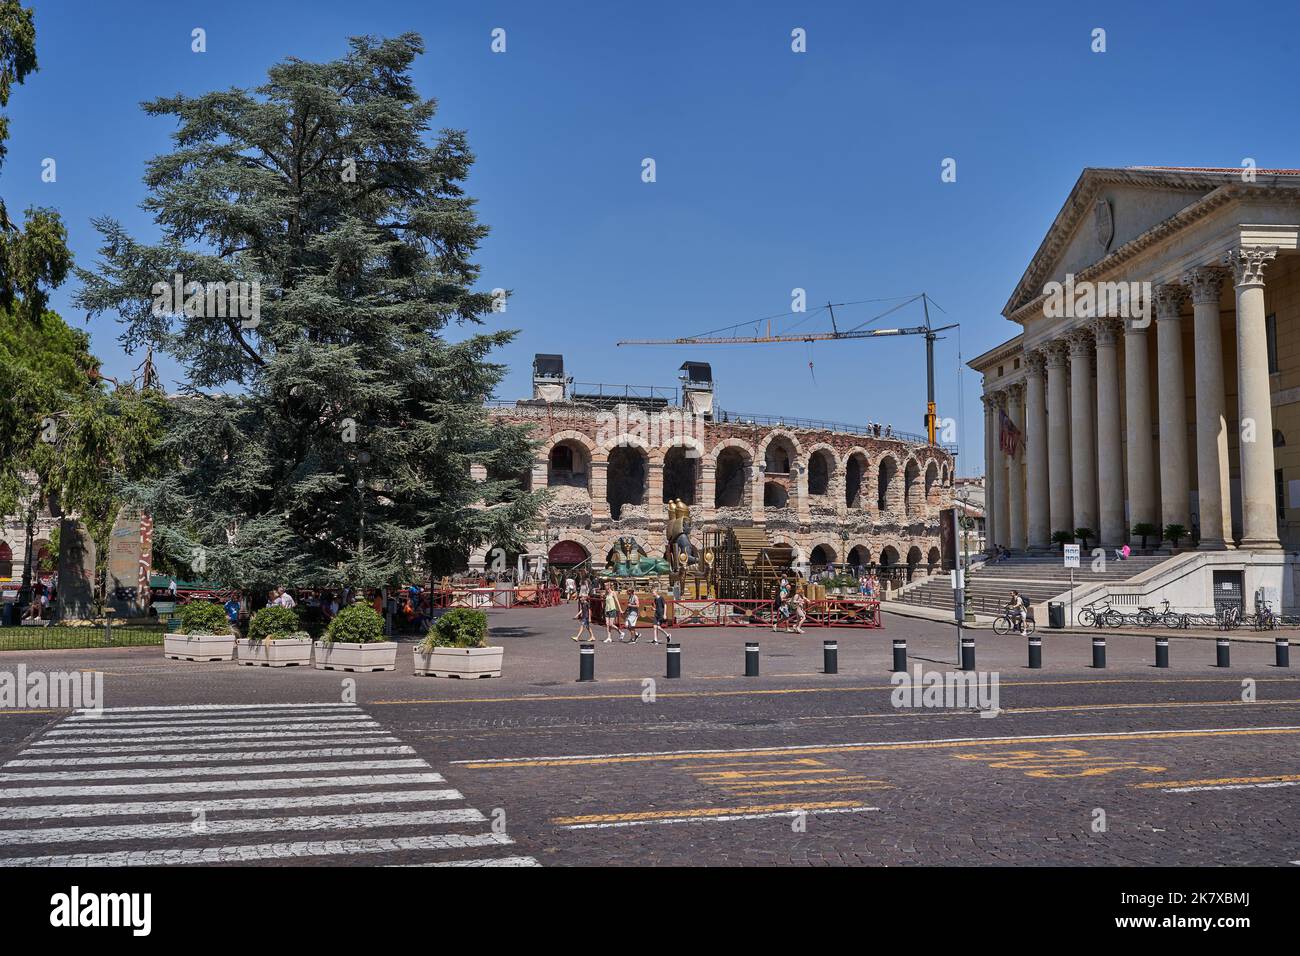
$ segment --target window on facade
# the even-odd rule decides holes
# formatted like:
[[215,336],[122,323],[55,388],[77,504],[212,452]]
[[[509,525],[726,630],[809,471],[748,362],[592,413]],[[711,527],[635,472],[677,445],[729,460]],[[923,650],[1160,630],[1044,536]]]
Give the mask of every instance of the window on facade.
[[1268,366],[1269,374],[1279,372],[1276,335],[1276,314],[1268,314],[1266,318],[1266,333]]

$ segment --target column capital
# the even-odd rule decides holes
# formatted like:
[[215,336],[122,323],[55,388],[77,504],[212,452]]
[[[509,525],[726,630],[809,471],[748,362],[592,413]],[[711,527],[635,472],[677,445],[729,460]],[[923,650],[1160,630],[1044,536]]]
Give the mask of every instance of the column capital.
[[1263,286],[1263,270],[1266,264],[1277,256],[1277,247],[1254,246],[1256,247],[1243,247],[1227,252],[1224,258],[1225,264],[1233,271],[1235,284],[1238,288],[1246,286]]
[[1180,284],[1172,283],[1167,283],[1156,286],[1153,290],[1152,297],[1155,306],[1157,321],[1177,320],[1181,309],[1188,297],[1186,288]]
[[1028,373],[1034,375],[1041,375],[1044,370],[1047,358],[1046,353],[1040,349],[1034,349],[1024,352],[1024,363]]
[[1100,318],[1090,323],[1090,329],[1096,340],[1097,348],[1112,348],[1116,346],[1121,328],[1121,321],[1111,318]]
[[1069,343],[1064,337],[1059,337],[1047,343],[1043,348],[1046,366],[1050,369],[1061,369],[1067,367]]
[[1095,344],[1093,333],[1086,327],[1077,327],[1069,331],[1066,336],[1070,355],[1072,360],[1078,358],[1090,356]]
[[1203,266],[1191,270],[1182,277],[1182,284],[1190,290],[1193,304],[1213,304],[1217,306],[1220,300],[1223,280],[1226,276],[1226,272],[1222,267],[1214,266]]
[[1011,403],[1021,403],[1025,392],[1025,386],[1023,382],[1016,382],[1009,384],[1006,388],[1007,400]]

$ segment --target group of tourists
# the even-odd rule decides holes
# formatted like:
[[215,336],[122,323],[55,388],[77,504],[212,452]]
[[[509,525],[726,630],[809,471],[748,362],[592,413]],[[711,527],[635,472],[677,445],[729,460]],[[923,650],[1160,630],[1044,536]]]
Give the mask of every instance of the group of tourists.
[[892,437],[892,424],[887,424],[883,426],[880,423],[868,422],[868,432],[874,437],[878,438],[883,437],[888,438]]
[[[619,643],[637,644],[639,637],[637,630],[641,614],[641,601],[633,586],[629,584],[623,592],[619,592],[614,583],[606,581],[604,585],[603,603],[604,623],[606,634],[603,643],[613,643],[613,631],[617,630]],[[657,584],[651,588],[653,607],[653,624],[651,644],[658,644],[661,632],[667,642],[673,638],[666,629],[667,615],[667,593],[661,586]],[[591,622],[590,590],[579,599],[579,609],[574,619],[580,622],[579,630],[572,640],[579,643],[585,634],[588,639],[595,640]],[[590,588],[589,582],[583,581],[584,587]]]
[[778,632],[778,627],[782,627],[786,633],[804,633],[802,626],[807,618],[807,600],[802,587],[792,587],[790,580],[784,574],[780,580],[774,602],[774,611],[772,629],[773,633]]

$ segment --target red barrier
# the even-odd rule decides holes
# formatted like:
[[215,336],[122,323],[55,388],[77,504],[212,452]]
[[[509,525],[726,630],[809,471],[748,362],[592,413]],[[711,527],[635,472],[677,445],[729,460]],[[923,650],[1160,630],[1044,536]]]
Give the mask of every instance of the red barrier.
[[[773,601],[756,599],[709,599],[691,600],[683,599],[670,603],[672,627],[772,627],[774,621],[781,630],[789,626],[789,618],[777,615]],[[803,627],[882,628],[879,602],[873,600],[828,599],[807,602]],[[593,604],[593,621],[603,624],[603,605]],[[643,609],[641,621],[647,626],[649,619]]]
[[438,589],[431,592],[432,607],[441,609],[459,607],[483,609],[522,607],[527,608],[545,608],[557,606],[563,602],[559,589],[549,585],[525,585],[521,587],[509,587],[489,584],[485,586]]

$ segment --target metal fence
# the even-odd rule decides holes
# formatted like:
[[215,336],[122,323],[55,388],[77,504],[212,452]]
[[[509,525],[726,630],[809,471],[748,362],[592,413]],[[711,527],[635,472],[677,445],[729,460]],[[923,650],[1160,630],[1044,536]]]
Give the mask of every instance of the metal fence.
[[119,626],[109,630],[102,627],[56,625],[30,626],[0,627],[0,651],[96,648],[108,647],[159,646],[163,643],[164,628]]

